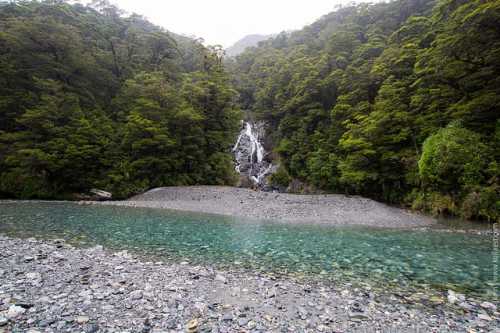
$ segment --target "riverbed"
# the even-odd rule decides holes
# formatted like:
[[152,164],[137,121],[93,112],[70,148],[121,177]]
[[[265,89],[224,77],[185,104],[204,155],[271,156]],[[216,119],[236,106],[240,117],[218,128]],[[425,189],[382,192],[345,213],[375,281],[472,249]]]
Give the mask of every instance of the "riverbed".
[[324,283],[316,279],[298,279],[266,272],[250,272],[239,269],[225,270],[216,269],[208,265],[194,265],[189,262],[169,263],[159,260],[149,260],[128,251],[113,252],[100,247],[78,248],[59,240],[14,239],[0,235],[0,332],[187,332],[494,332],[499,323],[499,315],[495,304],[453,293],[441,293],[424,290],[402,292],[372,287],[368,284],[360,285]]
[[156,208],[109,205],[85,205],[69,202],[0,201],[0,331],[23,331],[34,327],[41,332],[80,331],[179,332],[191,327],[203,332],[302,332],[309,331],[332,332],[351,332],[357,329],[439,332],[490,332],[499,324],[498,301],[498,274],[495,270],[494,234],[456,232],[448,227],[390,228],[377,226],[290,222]]

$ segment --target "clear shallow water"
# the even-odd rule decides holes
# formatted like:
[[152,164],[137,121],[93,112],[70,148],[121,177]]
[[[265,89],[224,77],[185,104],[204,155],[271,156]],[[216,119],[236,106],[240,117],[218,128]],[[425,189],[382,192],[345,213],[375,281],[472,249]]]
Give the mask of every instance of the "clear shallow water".
[[127,249],[175,260],[186,260],[192,263],[246,268],[269,272],[286,273],[353,281],[368,281],[382,287],[389,283],[400,286],[428,286],[437,288],[456,289],[466,293],[491,297],[498,296],[498,281],[494,280],[494,253],[492,236],[484,236],[430,231],[410,230],[377,229],[362,227],[331,227],[312,225],[291,225],[221,216],[150,209],[104,206],[82,206],[72,203],[22,202],[0,202],[0,233],[13,236],[47,238],[61,238],[84,245],[101,245],[116,249]]

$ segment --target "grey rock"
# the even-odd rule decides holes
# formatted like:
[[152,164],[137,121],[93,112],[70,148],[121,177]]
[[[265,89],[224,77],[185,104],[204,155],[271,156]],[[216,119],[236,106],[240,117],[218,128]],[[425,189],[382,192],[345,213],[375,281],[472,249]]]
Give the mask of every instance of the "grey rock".
[[22,307],[15,305],[11,305],[8,310],[6,314],[6,317],[11,320],[13,320],[17,318],[26,312],[26,309]]
[[222,275],[221,274],[217,274],[215,277],[215,281],[221,282],[225,284],[227,283],[227,279]]
[[8,322],[9,321],[6,317],[0,316],[0,326],[5,326]]
[[486,321],[491,321],[493,320],[489,315],[481,313],[481,314],[478,315],[478,319]]
[[361,312],[352,312],[352,311],[348,313],[349,319],[354,321],[361,320],[369,320],[371,319],[368,315]]
[[26,278],[30,279],[31,280],[37,280],[41,279],[41,274],[37,272],[31,272],[26,274]]
[[85,333],[94,333],[99,331],[99,327],[98,324],[94,323],[89,323],[91,324],[86,325],[85,329]]
[[85,324],[89,322],[90,320],[91,319],[87,316],[77,316],[75,319],[75,321],[79,324]]
[[228,312],[224,314],[222,318],[222,321],[231,321],[233,320],[233,316],[232,313]]
[[249,319],[247,318],[241,318],[238,320],[238,324],[241,328],[242,327],[246,326],[249,322]]
[[497,307],[495,304],[488,302],[482,302],[480,305],[482,308],[494,311],[496,311]]
[[143,296],[143,292],[140,290],[134,290],[136,291],[132,291],[129,295],[133,300],[138,300],[142,298]]

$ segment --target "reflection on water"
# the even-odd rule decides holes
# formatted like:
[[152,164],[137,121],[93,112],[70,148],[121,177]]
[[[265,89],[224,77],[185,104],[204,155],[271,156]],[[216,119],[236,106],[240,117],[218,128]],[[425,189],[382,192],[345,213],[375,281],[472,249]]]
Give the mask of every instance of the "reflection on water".
[[290,225],[222,216],[151,209],[104,206],[82,206],[72,203],[22,202],[0,202],[0,233],[23,237],[60,238],[86,245],[98,244],[117,249],[130,249],[177,260],[188,260],[193,263],[206,263],[221,266],[237,265],[249,269],[337,279],[362,280],[380,284],[393,283],[401,286],[410,285],[423,285],[441,288],[453,288],[469,293],[493,296],[498,285],[493,282],[493,252],[491,236],[416,230],[377,229],[364,227],[332,227],[312,225]]

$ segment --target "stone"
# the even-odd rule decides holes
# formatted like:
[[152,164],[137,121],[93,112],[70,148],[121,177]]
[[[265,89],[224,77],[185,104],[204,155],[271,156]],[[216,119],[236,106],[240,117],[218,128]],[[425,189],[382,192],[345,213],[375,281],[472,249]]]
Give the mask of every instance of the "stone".
[[188,333],[193,333],[198,331],[198,329],[199,323],[197,319],[191,319],[187,324],[186,328]]
[[19,300],[15,302],[15,305],[23,308],[26,309],[32,308],[34,305],[33,303],[21,300]]
[[37,280],[41,279],[41,274],[37,272],[31,272],[26,274],[26,278],[30,279],[31,280]]
[[249,319],[245,318],[240,318],[238,321],[238,325],[241,327],[243,327],[247,325],[249,321]]
[[138,300],[142,298],[143,296],[143,292],[140,290],[137,290],[133,291],[129,294],[132,299],[134,300]]
[[248,322],[247,327],[250,331],[251,330],[255,328],[256,327],[256,323],[255,322],[251,320],[251,321]]
[[497,307],[495,304],[488,302],[482,302],[480,305],[482,308],[487,309],[494,311],[496,311]]
[[267,290],[266,295],[267,298],[272,298],[277,296],[277,292],[276,288],[271,288]]
[[215,281],[221,282],[225,284],[227,283],[227,279],[222,275],[218,274],[215,277]]
[[99,331],[99,327],[98,324],[92,323],[87,325],[86,325],[85,329],[85,333],[95,333]]
[[172,330],[177,328],[177,321],[175,319],[172,319],[168,320],[166,324],[166,328]]
[[10,319],[12,320],[17,318],[26,312],[26,309],[22,307],[15,305],[11,305],[8,310],[6,315],[8,319]]
[[34,260],[34,257],[30,256],[24,256],[23,259],[25,263],[30,262]]
[[91,319],[87,316],[77,316],[75,320],[78,324],[85,324],[89,322],[90,320]]
[[94,195],[96,200],[108,200],[112,199],[112,193],[98,189],[92,189],[91,188],[90,193]]
[[474,307],[470,304],[466,302],[462,302],[458,304],[459,307],[465,310],[470,311],[474,310]]
[[0,316],[0,326],[5,326],[8,322],[9,320],[6,318],[2,316]]
[[453,304],[457,303],[458,302],[463,301],[465,300],[465,296],[461,294],[455,292],[451,290],[448,290],[448,294],[447,297],[448,303]]
[[478,315],[478,319],[486,321],[491,321],[493,320],[489,315],[481,313],[481,314]]
[[232,321],[233,319],[233,315],[229,312],[227,313],[225,313],[222,318],[222,321]]
[[352,312],[352,311],[348,313],[349,317],[349,319],[354,321],[365,320],[369,320],[370,318],[369,316],[361,312]]

